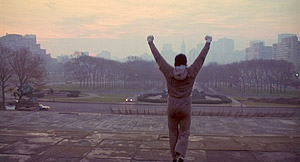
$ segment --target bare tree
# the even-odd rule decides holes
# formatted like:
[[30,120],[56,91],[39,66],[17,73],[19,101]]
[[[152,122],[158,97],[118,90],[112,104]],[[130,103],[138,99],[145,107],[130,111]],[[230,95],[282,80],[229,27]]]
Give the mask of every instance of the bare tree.
[[278,79],[280,92],[282,92],[282,86],[284,89],[284,94],[286,91],[286,87],[292,83],[293,79],[293,74],[295,73],[295,69],[294,65],[290,62],[284,61],[285,60],[280,60],[278,61],[277,62],[277,66],[280,68]]
[[82,88],[84,80],[85,75],[84,72],[83,65],[76,59],[72,59],[72,60],[66,63],[65,62],[65,67],[66,71],[65,74],[66,76],[65,77],[69,79],[67,80],[74,80],[79,81],[80,85],[80,88]]
[[0,82],[2,98],[2,107],[5,108],[5,94],[8,90],[7,89],[9,85],[8,82],[9,80],[12,76],[12,72],[13,72],[9,64],[8,59],[10,52],[10,50],[9,49],[4,47],[0,45]]
[[[45,75],[46,75],[46,71],[43,65],[44,61],[43,57],[37,54],[32,54],[28,49],[24,48],[18,50],[12,51],[11,56],[10,58],[9,56],[9,63],[14,73],[14,76],[16,80],[16,86],[20,89],[22,89],[25,84],[31,84],[36,85],[40,84],[43,80]],[[20,96],[20,100],[22,96],[23,95]]]
[[109,60],[102,58],[96,58],[88,56],[82,56],[73,59],[65,64],[66,70],[66,74],[70,76],[74,79],[80,81],[80,88],[85,88],[94,87],[92,88],[101,87],[108,87],[112,88],[119,87],[144,88],[153,88],[163,82],[163,78],[158,69],[157,65],[153,62],[146,61],[142,60],[138,60],[130,61],[123,63],[117,61]]

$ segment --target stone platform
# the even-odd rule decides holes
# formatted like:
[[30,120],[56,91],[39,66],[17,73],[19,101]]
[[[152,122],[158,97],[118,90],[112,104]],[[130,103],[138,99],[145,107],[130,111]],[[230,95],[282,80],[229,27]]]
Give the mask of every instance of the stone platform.
[[[90,113],[79,113],[39,112],[5,111],[0,111],[0,161],[36,162],[58,162],[128,162],[162,162],[173,161],[170,157],[168,142],[168,137],[167,120],[165,116],[137,115],[113,115]],[[191,135],[189,139],[189,146],[186,159],[187,162],[300,162],[300,117],[229,117],[193,116],[192,120]]]

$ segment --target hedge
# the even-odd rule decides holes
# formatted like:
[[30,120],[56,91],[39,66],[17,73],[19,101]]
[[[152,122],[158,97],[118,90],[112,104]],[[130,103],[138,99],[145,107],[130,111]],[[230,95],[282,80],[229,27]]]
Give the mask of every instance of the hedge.
[[[205,94],[205,96],[214,97],[214,98],[218,98],[222,101],[217,100],[213,100],[199,99],[196,100],[192,99],[192,103],[195,104],[217,104],[232,103],[232,100],[225,96],[221,95]],[[137,97],[138,101],[144,102],[157,103],[167,103],[167,99],[161,98],[163,99],[148,99],[148,97],[153,96],[162,95],[165,93],[147,93],[149,94],[144,94],[140,95]]]

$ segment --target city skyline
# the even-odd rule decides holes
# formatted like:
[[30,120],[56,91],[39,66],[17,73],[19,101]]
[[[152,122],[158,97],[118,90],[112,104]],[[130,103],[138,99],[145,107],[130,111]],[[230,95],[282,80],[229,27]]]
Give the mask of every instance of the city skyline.
[[[242,50],[238,50],[234,49],[235,44],[235,40],[226,38],[222,38],[214,41],[211,46],[211,49],[206,59],[205,64],[215,63],[226,64],[245,60],[249,60],[249,48],[253,48],[253,45],[256,46],[260,44],[264,47],[271,48],[278,43],[282,42],[282,38],[299,37],[295,34],[287,33],[278,34],[278,40],[270,46],[265,46],[265,41],[261,40],[250,41],[248,47]],[[185,42],[186,41],[182,40],[181,48],[181,52],[175,51],[172,43],[166,43],[162,44],[162,48],[158,49],[162,55],[168,63],[173,64],[175,55],[179,53],[183,53],[187,56],[189,64],[193,62],[196,58],[202,49],[205,43],[200,43],[190,49],[185,50]],[[128,55],[124,57],[119,57],[111,56],[111,52],[106,50],[101,50],[103,51],[95,53],[91,53],[88,51],[74,51],[71,53],[65,54],[61,54],[55,57],[52,56],[52,58],[62,59],[76,57],[79,55],[82,55],[96,57],[100,57],[104,58],[123,62],[128,60],[130,56],[131,57],[140,58],[149,61],[154,60],[154,59],[151,53],[144,52],[143,54]],[[28,35],[10,34],[6,34],[6,36],[0,37],[0,43],[3,43],[4,46],[14,49],[22,46],[32,48],[41,48],[41,46],[37,41],[37,35]],[[46,53],[46,49],[41,49],[42,53]],[[250,60],[256,58],[258,56],[251,56]],[[262,59],[271,59],[271,55],[267,57]],[[51,54],[47,52],[48,57],[50,58]],[[258,54],[250,53],[256,55]],[[270,52],[272,53],[272,49]]]
[[121,58],[130,55],[140,55],[146,52],[150,53],[149,49],[147,45],[146,38],[149,34],[153,34],[158,48],[161,49],[164,44],[168,43],[173,44],[174,52],[180,52],[183,38],[186,45],[186,52],[204,42],[203,38],[207,34],[213,35],[213,41],[223,38],[229,38],[235,40],[235,50],[241,50],[247,48],[251,40],[263,40],[268,47],[277,42],[277,35],[283,33],[292,33],[300,36],[299,26],[300,22],[298,19],[300,12],[299,8],[300,4],[299,0],[291,0],[283,1],[279,0],[253,1],[224,0],[220,1],[201,1],[197,0],[181,1],[177,0],[161,1],[154,0],[150,1],[137,0],[133,1],[125,0],[121,1],[107,0],[96,1],[90,0],[83,3],[79,1],[50,0],[46,1],[38,1],[34,0],[26,1],[20,1],[14,0],[8,1],[0,0],[0,36],[5,36],[6,33],[13,34],[35,34],[43,49],[47,49],[47,52],[53,57],[63,54],[69,54],[75,51],[88,51],[95,55],[104,50],[111,52],[112,57],[117,57]]

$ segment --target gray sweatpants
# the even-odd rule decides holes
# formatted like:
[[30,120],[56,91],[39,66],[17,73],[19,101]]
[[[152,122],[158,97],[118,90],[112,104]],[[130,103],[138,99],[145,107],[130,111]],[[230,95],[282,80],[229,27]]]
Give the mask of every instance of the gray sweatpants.
[[185,157],[188,145],[188,139],[190,134],[191,116],[191,97],[181,98],[174,98],[169,96],[168,101],[168,107],[167,112],[168,116],[169,138],[171,155],[174,160],[176,156],[176,152],[181,154],[184,158]]

